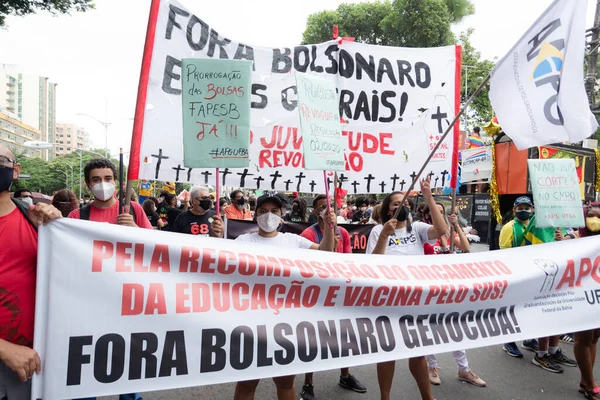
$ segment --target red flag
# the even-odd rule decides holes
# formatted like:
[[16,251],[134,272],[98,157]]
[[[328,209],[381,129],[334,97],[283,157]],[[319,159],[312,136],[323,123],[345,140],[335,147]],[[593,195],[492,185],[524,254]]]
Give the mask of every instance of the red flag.
[[336,188],[335,191],[336,203],[338,208],[340,208],[342,206],[343,202],[344,199],[348,192],[349,191],[341,188]]

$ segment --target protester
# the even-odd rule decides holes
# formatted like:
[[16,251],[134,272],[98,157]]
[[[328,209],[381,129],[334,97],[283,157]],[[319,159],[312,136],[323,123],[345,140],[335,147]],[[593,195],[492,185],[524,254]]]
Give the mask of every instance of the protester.
[[249,196],[248,203],[251,213],[254,214],[256,209],[256,204],[257,196],[253,194],[254,195]]
[[[437,239],[446,233],[447,227],[443,217],[440,213],[433,198],[429,178],[421,181],[421,191],[431,209],[432,225],[419,222],[411,223],[409,217],[409,209],[402,201],[403,195],[399,192],[394,192],[386,196],[381,206],[381,213],[382,225],[378,225],[372,229],[368,240],[366,254],[384,254],[397,256],[406,255],[424,255],[424,243],[434,244]],[[422,399],[427,400],[434,400],[430,384],[426,357],[409,358],[409,368],[418,386]],[[395,361],[380,363],[376,366],[382,400],[389,400],[390,396],[395,367]],[[399,208],[397,219],[393,218]]]
[[[597,350],[597,344],[600,337],[600,328],[574,333],[574,350],[575,358],[581,374],[579,386],[579,392],[584,394],[585,398],[591,400],[600,400],[600,388],[596,382],[594,376],[594,367]],[[594,202],[584,207],[584,211],[585,227],[579,229],[578,232],[579,237],[587,237],[600,235],[600,203]],[[555,233],[555,239],[559,241],[576,238],[575,236],[563,235],[558,229]]]
[[[499,243],[501,249],[517,247],[554,241],[554,230],[550,229],[541,229],[535,227],[534,205],[530,198],[526,196],[520,196],[514,203],[513,211],[515,216],[513,220],[507,223],[502,229],[500,234]],[[567,357],[558,346],[560,335],[550,337],[526,340],[522,344],[523,348],[536,353],[532,361],[532,363],[547,371],[555,373],[563,373],[563,368],[558,364],[574,367],[577,365],[575,361]],[[503,349],[508,355],[522,359],[523,355],[514,342],[504,344]]]
[[79,206],[80,208],[86,205],[92,201],[91,196],[88,194],[84,194],[83,196],[83,200],[80,204]]
[[0,292],[0,399],[13,400],[29,400],[31,396],[31,379],[34,373],[40,373],[42,362],[38,354],[33,348],[34,318],[35,306],[38,238],[37,227],[61,217],[61,213],[51,205],[39,203],[34,206],[15,199],[11,200],[9,190],[14,180],[18,178],[21,168],[13,153],[6,146],[0,145],[0,239],[2,243],[0,249],[0,275],[1,279]]
[[231,205],[230,199],[226,197],[221,197],[220,200],[220,214],[225,215],[225,211],[227,207]]
[[373,207],[368,223],[376,225],[381,223],[381,206],[382,205],[378,204]]
[[348,210],[348,205],[345,203],[343,203],[340,208],[340,213],[339,211],[340,216],[344,218],[345,220],[349,219],[347,218]]
[[73,192],[69,190],[64,189],[56,192],[53,197],[51,204],[60,211],[63,217],[67,217],[71,212],[79,207],[79,202],[76,196]]
[[[242,242],[288,248],[310,249],[328,251],[333,251],[335,238],[333,226],[335,219],[335,215],[331,210],[323,216],[325,220],[323,238],[320,244],[314,243],[298,235],[287,233],[280,233],[278,230],[283,222],[282,217],[283,208],[287,201],[278,195],[264,194],[257,199],[255,218],[258,225],[258,233],[240,235],[236,240]],[[294,375],[290,376],[272,378],[277,387],[277,396],[279,400],[295,400],[295,394]],[[254,395],[260,380],[238,382],[233,399],[237,400],[249,400],[254,399]],[[215,217],[212,226],[215,237],[223,237],[224,231],[224,226],[222,221],[219,217]]]
[[358,208],[353,214],[352,221],[353,223],[364,224],[368,223],[370,216],[368,210],[369,202],[367,198],[361,198],[356,201],[356,207]]
[[301,198],[297,198],[292,201],[292,208],[289,213],[286,213],[285,220],[289,222],[306,223],[308,218],[307,216],[308,212],[308,208],[307,204],[305,200]]
[[176,186],[175,182],[164,182],[162,189],[163,192],[166,192],[173,195],[176,195]]
[[247,202],[242,190],[236,190],[231,193],[230,197],[231,201],[231,205],[225,209],[225,215],[228,219],[243,220],[252,220],[252,214],[250,210],[246,207]]
[[153,198],[148,198],[143,202],[142,207],[147,217],[151,224],[154,229],[162,229],[165,225],[165,224],[160,217],[157,212],[157,206],[155,200],[154,202]]
[[181,233],[207,237],[213,235],[211,228],[212,218],[216,216],[216,212],[212,210],[213,206],[213,202],[208,189],[203,187],[195,187],[191,189],[190,195],[192,202],[192,208],[189,210],[179,215],[170,229],[171,232]]
[[162,192],[161,196],[163,199],[158,208],[158,213],[165,225],[163,230],[170,230],[170,228],[174,223],[177,218],[182,212],[178,207],[178,201],[175,195],[167,192]]
[[21,188],[23,189],[19,189],[14,192],[13,196],[15,199],[19,199],[27,205],[31,205],[35,202],[33,202],[33,197],[32,192],[27,189]]
[[[323,233],[326,230],[324,217],[327,213],[327,195],[318,195],[313,202],[313,209],[318,211],[319,216],[318,223],[311,226],[303,231],[300,236],[305,238],[316,244],[320,244],[323,239]],[[365,386],[358,381],[354,376],[350,374],[349,368],[342,368],[339,382],[339,386],[358,393],[364,393],[367,391]],[[336,227],[335,234],[335,252],[340,253],[352,253],[350,236],[347,230],[341,227]],[[314,392],[313,377],[313,373],[306,373],[305,380],[301,393],[301,400],[317,400]]]
[[151,182],[146,180],[141,180],[139,184],[139,200],[140,204],[143,204],[148,197],[152,196],[153,188],[154,190],[153,186]]
[[481,138],[480,134],[481,128],[476,126],[473,130],[472,134],[468,137],[467,142],[467,149],[470,149],[477,148],[485,146],[485,141]]
[[[120,214],[121,206],[115,196],[116,189],[115,184],[116,168],[112,162],[106,159],[93,159],[86,164],[84,168],[84,176],[85,182],[90,190],[94,193],[95,201],[89,205],[84,206],[83,208],[74,210],[69,214],[69,218],[79,219],[105,223],[115,224],[132,227],[138,227],[146,229],[152,229],[152,226],[141,206],[137,203],[133,202],[128,206],[129,210],[125,210]],[[138,393],[120,395],[120,400],[137,400],[142,399]],[[92,400],[96,398],[88,398],[80,400]]]
[[[434,246],[426,242],[424,249],[425,254],[450,254],[450,245],[449,241],[450,233],[450,228],[453,227],[455,232],[455,253],[470,253],[470,244],[464,232],[460,227],[456,213],[452,214],[446,218],[445,209],[441,203],[437,203],[438,211],[443,215],[448,227],[447,233],[440,237]],[[485,387],[486,383],[470,369],[467,355],[465,350],[458,350],[452,352],[453,357],[457,366],[458,370],[457,378],[461,381],[466,382],[478,387]],[[430,383],[434,385],[440,385],[441,381],[438,362],[436,355],[432,354],[427,356],[427,362],[428,366]],[[425,220],[432,221],[429,206],[426,205],[424,210]],[[448,251],[445,250],[447,245]]]

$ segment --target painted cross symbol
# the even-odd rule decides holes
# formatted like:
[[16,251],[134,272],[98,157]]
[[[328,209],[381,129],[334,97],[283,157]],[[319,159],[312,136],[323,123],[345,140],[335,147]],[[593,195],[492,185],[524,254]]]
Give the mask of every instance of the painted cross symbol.
[[354,188],[354,194],[358,193],[357,192],[357,186],[360,186],[360,182],[359,184],[356,180],[353,182],[352,182],[351,186],[355,187]]
[[310,185],[311,189],[311,193],[314,193],[314,187],[316,186],[316,182],[313,180],[312,180],[309,185]]
[[348,181],[349,179],[342,173],[338,176],[339,188],[342,188],[344,182]]
[[212,175],[214,175],[209,171],[205,171],[200,174],[203,175],[204,175],[205,180],[205,184],[208,184],[209,183],[209,179],[208,177]]
[[224,170],[219,172],[222,174],[222,185],[225,186],[226,184],[226,176],[230,174],[232,174],[233,173],[229,171],[229,168],[224,168]]
[[179,181],[179,176],[180,172],[185,170],[185,168],[181,168],[181,165],[179,164],[178,163],[177,167],[172,167],[172,169],[176,171],[176,176],[175,181]]
[[167,156],[163,156],[163,152],[162,149],[159,149],[158,155],[152,154],[150,155],[158,159],[156,167],[155,179],[158,179],[161,163],[163,159],[169,159],[169,157]]
[[288,179],[288,180],[284,182],[286,185],[286,191],[289,191],[289,186],[294,182],[292,181]]
[[187,181],[190,182],[191,182],[191,173],[193,169],[191,168],[189,168],[187,174]]
[[439,133],[443,133],[442,121],[448,116],[447,113],[442,113],[441,111],[441,107],[437,105],[437,112],[431,115],[431,119],[433,120],[437,120],[438,122],[438,131]]
[[385,189],[386,185],[385,181],[383,181],[380,183],[381,189],[381,193],[385,193]]
[[450,173],[446,170],[445,170],[441,172],[442,178],[442,186],[444,186],[447,174],[448,176],[449,174]]
[[391,176],[392,184],[392,191],[395,191],[396,187],[397,180],[399,180],[399,176],[398,178],[397,174],[394,174],[392,178]]
[[370,174],[368,176],[363,179],[367,180],[367,193],[370,193],[370,185],[372,180],[376,178]]
[[407,182],[403,179],[400,183],[401,186],[400,191],[403,191],[404,189],[404,187],[406,183]]
[[300,192],[300,188],[302,180],[302,179],[306,177],[306,175],[302,172],[300,172],[299,175],[295,176],[295,178],[298,178],[297,190],[295,191]]
[[240,180],[240,187],[245,187],[245,178],[248,176],[252,176],[255,174],[250,174],[248,169],[243,169],[245,170],[241,173],[236,173],[241,177]]
[[257,182],[257,186],[256,188],[257,190],[260,189],[260,184],[262,180],[263,182],[264,178],[261,176],[256,177],[258,178],[252,178]]
[[271,189],[275,190],[275,185],[278,178],[282,177],[283,175],[280,174],[278,170],[277,170],[273,173],[275,174],[268,175],[273,178],[272,182],[271,183]]

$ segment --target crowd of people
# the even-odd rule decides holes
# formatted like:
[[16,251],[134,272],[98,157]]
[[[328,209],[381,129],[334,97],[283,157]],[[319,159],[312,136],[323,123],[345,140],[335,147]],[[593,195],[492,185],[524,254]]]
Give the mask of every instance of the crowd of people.
[[[462,229],[456,210],[447,210],[432,194],[429,180],[421,180],[421,195],[425,202],[414,204],[400,192],[389,193],[382,201],[362,198],[342,204],[337,215],[329,206],[326,195],[318,195],[309,206],[303,198],[292,198],[276,193],[267,193],[260,196],[248,196],[241,190],[235,190],[226,198],[219,199],[219,209],[214,197],[206,187],[194,187],[181,199],[176,195],[174,184],[166,183],[158,198],[152,197],[151,183],[144,182],[138,198],[132,198],[127,208],[119,202],[115,166],[107,159],[93,159],[84,168],[85,182],[93,197],[85,197],[81,203],[70,190],[61,190],[54,194],[51,205],[42,203],[33,204],[32,193],[24,189],[10,194],[11,183],[19,176],[20,166],[12,151],[0,145],[0,237],[4,241],[0,253],[0,399],[13,400],[30,399],[32,375],[40,372],[41,360],[33,347],[33,335],[37,255],[37,227],[63,217],[115,224],[144,229],[155,229],[186,234],[225,238],[224,218],[256,221],[258,232],[239,236],[237,241],[263,245],[344,253],[352,252],[349,232],[338,224],[348,222],[374,225],[368,238],[367,253],[399,256],[459,253],[471,251],[469,241]],[[563,366],[580,368],[581,374],[578,390],[588,399],[600,400],[600,389],[594,379],[593,369],[600,329],[574,334],[575,361],[569,358],[558,347],[558,336],[524,341],[522,347],[535,352],[533,363],[549,372],[560,373]],[[523,232],[535,218],[533,201],[527,197],[520,197],[514,204],[514,219],[502,229],[500,244],[502,248],[522,246],[528,244]],[[434,400],[432,386],[441,384],[436,355],[408,359],[409,368],[423,399]],[[553,232],[556,241],[600,234],[600,203],[593,203],[585,208],[586,226],[566,232],[561,230]],[[470,369],[466,352],[462,350],[453,353],[458,369],[457,378],[478,387],[485,387],[487,383]],[[389,400],[394,377],[395,361],[377,364],[378,382],[382,400]],[[279,400],[296,400],[295,376],[273,377]],[[340,370],[339,386],[362,394],[368,390],[346,367]],[[236,400],[253,399],[259,380],[238,382],[234,396]],[[316,400],[314,374],[307,373],[299,395],[305,400]],[[311,223],[300,235],[279,232],[284,221]],[[503,348],[512,357],[523,357],[515,343],[506,343]],[[142,398],[138,393],[120,394],[120,400],[136,400]]]

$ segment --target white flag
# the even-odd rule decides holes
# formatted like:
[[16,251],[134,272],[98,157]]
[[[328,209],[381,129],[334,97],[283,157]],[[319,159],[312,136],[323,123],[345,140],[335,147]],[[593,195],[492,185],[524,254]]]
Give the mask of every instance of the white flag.
[[578,142],[592,135],[598,127],[596,119],[590,111],[584,86],[585,18],[587,7],[587,0],[556,0],[542,15],[504,58],[498,62],[491,78],[490,100],[503,129],[519,149],[561,142]]

